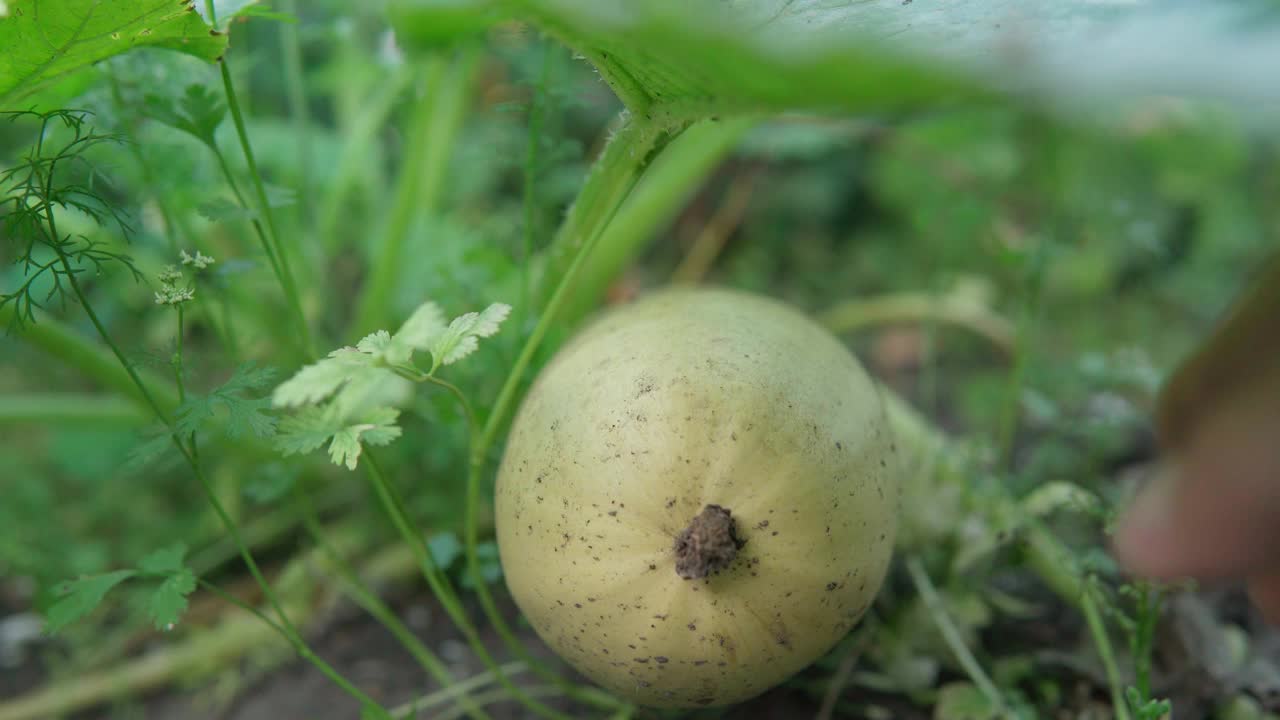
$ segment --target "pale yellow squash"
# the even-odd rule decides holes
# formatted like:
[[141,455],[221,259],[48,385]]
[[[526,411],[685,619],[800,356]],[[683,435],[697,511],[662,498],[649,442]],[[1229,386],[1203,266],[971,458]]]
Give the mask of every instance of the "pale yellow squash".
[[882,583],[892,554],[899,501],[896,450],[876,387],[849,351],[809,318],[775,301],[731,290],[667,290],[606,314],[564,347],[538,377],[514,421],[497,481],[496,516],[499,549],[508,587],[539,635],[570,664],[602,686],[642,705],[673,707],[716,705],[745,700],[785,680],[832,648],[866,612]]

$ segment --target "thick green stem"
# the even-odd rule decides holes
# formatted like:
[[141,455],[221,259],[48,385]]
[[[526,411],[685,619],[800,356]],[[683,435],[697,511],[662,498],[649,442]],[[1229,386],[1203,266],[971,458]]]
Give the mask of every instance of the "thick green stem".
[[[480,487],[485,458],[514,400],[515,393],[531,360],[572,289],[585,261],[644,170],[670,139],[669,131],[628,120],[612,139],[587,181],[560,235],[565,247],[572,248],[574,253],[536,324],[509,373],[483,429],[472,434],[466,501],[466,542],[468,565],[476,584],[476,591],[486,615],[509,647],[524,657],[527,651],[501,616],[481,576],[476,550]],[[558,677],[552,676],[559,686],[572,693],[572,686]],[[456,393],[466,407],[466,399]]]
[[[749,118],[732,118],[719,121],[706,120],[693,124],[671,142],[649,167],[607,227],[598,245],[591,255],[574,291],[556,319],[571,326],[598,306],[609,285],[619,273],[641,253],[661,228],[670,222],[704,181],[719,165],[757,121]],[[565,245],[569,242],[567,234],[563,232],[558,242]],[[550,277],[555,277],[556,261],[552,260]]]
[[582,190],[552,246],[545,282],[556,281],[548,287],[548,298],[540,317],[507,376],[471,455],[473,465],[485,458],[512,407],[517,390],[535,353],[572,293],[577,290],[576,283],[594,248],[641,175],[679,129],[657,127],[624,116],[624,123],[611,139],[590,173]]
[[449,64],[442,58],[433,58],[427,66],[426,92],[416,108],[394,201],[381,237],[371,252],[373,264],[357,310],[355,322],[356,334],[361,335],[386,327],[397,281],[403,272],[405,243],[414,220],[437,210],[442,198],[449,165],[465,114],[479,57],[478,49],[469,47],[460,51],[458,56]]
[[544,304],[550,305],[553,294],[563,285],[562,280],[570,271],[570,266],[583,257],[582,250],[596,241],[631,193],[642,175],[662,150],[686,128],[683,124],[666,125],[650,123],[624,112],[620,119],[620,126],[609,140],[602,154],[593,165],[567,217],[547,250],[547,258],[539,295]]

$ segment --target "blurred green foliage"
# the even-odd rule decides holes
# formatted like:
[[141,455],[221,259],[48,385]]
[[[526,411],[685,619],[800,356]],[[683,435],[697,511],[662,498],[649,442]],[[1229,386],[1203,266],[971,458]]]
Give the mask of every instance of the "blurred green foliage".
[[[614,290],[666,283],[736,185],[750,177],[750,201],[728,231],[706,280],[764,292],[818,313],[843,300],[899,292],[944,293],[961,283],[976,287],[1018,330],[1012,355],[956,328],[912,325],[867,330],[848,339],[874,372],[974,447],[966,466],[974,483],[939,492],[937,506],[912,509],[946,541],[931,549],[945,599],[969,643],[995,659],[1009,686],[1034,686],[1017,653],[986,647],[983,630],[1047,603],[1044,589],[1029,586],[1004,527],[976,510],[1004,501],[996,485],[1020,501],[1052,481],[1070,481],[1115,503],[1115,465],[1142,445],[1157,383],[1203,333],[1278,239],[1276,146],[1243,121],[1186,101],[1141,104],[1104,129],[1052,121],[1037,109],[990,103],[840,119],[792,116],[760,124]],[[133,362],[155,373],[170,373],[174,318],[153,302],[155,275],[184,249],[216,256],[188,318],[185,381],[200,394],[221,386],[245,360],[292,374],[301,362],[287,352],[290,316],[252,231],[253,214],[239,207],[209,144],[222,149],[235,179],[248,174],[230,122],[217,111],[219,72],[192,56],[142,49],[86,68],[29,98],[38,107],[85,107],[97,128],[124,138],[85,155],[102,176],[100,190],[133,221],[132,237],[71,211],[59,215],[60,226],[134,258],[146,281],[117,270],[83,277],[94,308]],[[232,63],[261,171],[284,235],[292,240],[304,306],[326,349],[353,343],[353,309],[406,166],[406,135],[418,103],[435,89],[422,84],[423,58],[452,51],[434,35],[400,46],[380,4],[307,3],[296,24],[303,63],[296,78],[282,68],[282,22],[253,14],[233,23]],[[463,27],[487,44],[466,121],[453,143],[441,209],[412,217],[390,311],[398,323],[423,302],[436,301],[450,317],[498,301],[517,306],[510,327],[449,376],[485,412],[538,314],[520,294],[524,277],[569,208],[621,105],[591,65],[526,25]],[[0,592],[44,612],[66,579],[136,566],[151,552],[182,539],[199,576],[228,577],[240,572],[208,507],[173,456],[141,464],[131,455],[150,438],[144,428],[86,423],[25,424],[0,414]],[[456,560],[467,443],[465,419],[450,395],[419,391],[401,416],[404,438],[380,452],[444,567]],[[200,446],[218,493],[245,527],[264,527],[289,514],[289,490],[300,482],[328,493],[327,516],[349,519],[383,543],[394,534],[348,473],[328,466],[283,464],[218,433]],[[967,685],[941,685],[956,669],[902,577],[894,575],[874,629],[880,639],[856,683],[947,707],[948,717],[985,717],[988,709]],[[36,392],[99,393],[94,383],[12,335],[0,339],[0,397]],[[105,613],[55,647],[73,669],[98,660],[95,630],[141,628],[150,621],[136,596]],[[1053,524],[1108,579],[1098,527],[1106,509]],[[0,168],[19,160],[35,140],[29,119],[0,123]],[[94,331],[75,303],[51,304],[47,316],[90,338]],[[9,238],[0,235],[0,291],[24,281]],[[1063,690],[1048,678],[1036,690],[1041,707],[1054,707]],[[434,3],[396,3],[398,23],[414,23],[413,14]],[[530,150],[529,121],[535,103],[544,119]],[[484,545],[486,580],[497,579],[492,545]],[[960,557],[969,543],[993,550],[991,557]],[[719,90],[754,90],[746,73]],[[305,92],[302,109],[287,101],[294,82]],[[903,92],[919,100],[929,94],[927,82]],[[953,570],[965,561],[983,569],[971,576]],[[772,84],[752,98],[775,102]],[[833,673],[838,653],[819,668]]]

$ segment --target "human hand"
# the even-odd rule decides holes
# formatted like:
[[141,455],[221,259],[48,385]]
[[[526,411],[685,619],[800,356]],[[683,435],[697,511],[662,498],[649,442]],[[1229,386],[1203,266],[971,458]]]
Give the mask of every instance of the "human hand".
[[1120,563],[1137,575],[1162,580],[1185,578],[1245,580],[1251,598],[1269,622],[1280,624],[1280,261],[1277,257],[1200,351],[1178,370],[1162,392],[1157,422],[1163,457],[1152,481],[1142,490],[1122,520],[1113,542]]

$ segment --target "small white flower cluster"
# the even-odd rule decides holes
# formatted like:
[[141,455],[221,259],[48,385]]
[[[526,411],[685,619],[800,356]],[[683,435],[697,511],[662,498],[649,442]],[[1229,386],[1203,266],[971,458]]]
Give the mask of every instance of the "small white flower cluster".
[[211,265],[215,262],[214,258],[205,255],[198,251],[193,256],[183,250],[180,251],[181,263],[185,266],[189,265],[193,266],[197,269],[204,269]]
[[158,273],[157,278],[160,282],[161,286],[159,291],[155,292],[155,303],[162,305],[177,305],[192,300],[194,296],[194,287],[182,287],[178,284],[183,281],[183,273],[175,265],[167,265]]
[[[183,273],[177,265],[167,265],[156,275],[161,285],[160,290],[155,293],[155,303],[162,305],[177,305],[194,299],[194,286],[180,286],[184,279]],[[182,266],[192,266],[197,270],[203,270],[216,262],[214,258],[197,251],[194,256],[184,250],[179,252]]]

